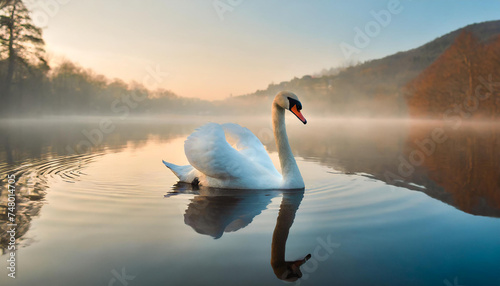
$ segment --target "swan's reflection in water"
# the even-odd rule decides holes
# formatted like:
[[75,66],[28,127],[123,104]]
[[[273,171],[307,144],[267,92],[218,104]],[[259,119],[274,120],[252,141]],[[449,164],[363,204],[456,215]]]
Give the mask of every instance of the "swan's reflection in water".
[[272,198],[282,195],[282,200],[276,225],[273,234],[271,252],[271,265],[277,278],[292,282],[303,276],[299,268],[311,257],[310,253],[301,260],[285,261],[286,242],[297,211],[304,195],[304,189],[290,190],[237,190],[206,188],[195,188],[189,184],[179,183],[173,187],[173,191],[165,195],[168,197],[179,194],[196,194],[188,205],[184,215],[184,223],[190,226],[198,233],[211,236],[216,239],[222,237],[224,233],[237,231],[249,225],[257,215],[267,208]]
[[275,229],[273,235],[272,242],[271,265],[276,276],[280,279],[291,282],[295,281],[303,276],[300,270],[300,266],[304,264],[311,256],[310,253],[302,259],[294,261],[285,261],[286,243],[290,229],[295,218],[295,215],[304,196],[304,189],[288,191],[283,192],[283,196]]

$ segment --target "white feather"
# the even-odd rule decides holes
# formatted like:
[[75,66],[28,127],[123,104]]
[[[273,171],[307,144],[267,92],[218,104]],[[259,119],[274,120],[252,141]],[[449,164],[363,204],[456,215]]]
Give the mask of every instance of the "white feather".
[[199,128],[188,137],[184,145],[184,150],[190,165],[179,166],[163,161],[166,166],[171,169],[181,182],[191,183],[195,182],[203,186],[219,188],[248,189],[293,189],[304,188],[304,183],[290,148],[286,134],[284,119],[284,110],[288,108],[288,101],[290,97],[297,99],[293,93],[282,92],[277,95],[273,103],[273,127],[281,165],[284,172],[283,177],[275,168],[265,148],[257,137],[248,129],[232,123],[223,124],[209,123]]

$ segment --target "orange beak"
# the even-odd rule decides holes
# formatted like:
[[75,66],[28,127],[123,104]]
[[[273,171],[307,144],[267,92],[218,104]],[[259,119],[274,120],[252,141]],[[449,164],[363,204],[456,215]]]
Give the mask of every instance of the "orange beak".
[[291,109],[290,111],[301,120],[302,123],[306,124],[307,122],[307,121],[304,117],[299,110],[298,110],[296,105],[294,105]]

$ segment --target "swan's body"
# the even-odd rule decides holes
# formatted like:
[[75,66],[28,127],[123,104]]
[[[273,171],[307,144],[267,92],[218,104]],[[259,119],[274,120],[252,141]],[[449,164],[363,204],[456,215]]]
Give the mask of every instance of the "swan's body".
[[304,188],[303,180],[291,150],[286,132],[285,119],[285,109],[291,110],[305,125],[306,121],[300,112],[301,105],[294,93],[286,92],[281,92],[275,98],[272,105],[273,128],[283,176],[277,171],[264,147],[258,138],[248,129],[232,123],[222,124],[210,123],[201,127],[191,134],[185,142],[184,149],[190,165],[179,166],[163,161],[166,166],[171,169],[181,182],[200,184],[207,187],[242,189],[297,189]]

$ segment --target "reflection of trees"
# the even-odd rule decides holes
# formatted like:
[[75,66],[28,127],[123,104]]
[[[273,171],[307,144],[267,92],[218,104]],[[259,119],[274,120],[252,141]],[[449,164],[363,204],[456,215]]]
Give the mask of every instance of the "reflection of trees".
[[[445,128],[448,138],[444,143],[436,144],[435,151],[425,158],[423,166],[427,173],[428,177],[442,188],[444,192],[451,194],[449,203],[466,212],[490,216],[500,216],[500,131],[496,125],[486,125],[480,126],[465,126],[455,131],[449,128]],[[422,128],[413,128],[409,141],[411,149],[417,149],[413,142],[429,136],[435,126],[429,126]]]
[[[49,156],[74,155],[68,150],[74,150],[76,154],[95,153],[110,151],[117,152],[127,147],[137,148],[145,144],[150,135],[154,134],[158,140],[169,140],[190,132],[197,126],[189,124],[170,125],[153,121],[140,122],[115,119],[113,121],[116,127],[114,131],[108,134],[104,134],[98,144],[94,144],[82,133],[99,129],[99,120],[87,120],[83,122],[65,122],[62,118],[61,121],[36,122],[36,121],[23,122],[12,124],[0,123],[0,133],[5,135],[3,145],[0,151],[0,159],[12,163],[33,159],[43,159]],[[83,140],[91,145],[91,150],[81,143]]]
[[[293,125],[289,126],[290,132],[288,132],[294,154],[298,157],[302,157],[310,161],[315,161],[348,174],[355,173],[366,173],[379,180],[385,180],[384,173],[388,170],[397,172],[398,155],[402,153],[407,135],[408,125],[400,122],[389,122],[371,123],[367,120],[363,121],[329,121],[323,120],[323,122],[312,121],[306,127]],[[268,150],[275,151],[276,147],[272,140],[265,144]]]
[[[0,179],[0,247],[5,254],[7,248],[10,236],[6,231],[9,230],[8,203],[8,175],[15,175],[16,180],[15,186],[16,202],[15,212],[16,236],[17,242],[25,240],[25,235],[30,228],[31,220],[35,217],[39,215],[41,209],[45,202],[45,198],[48,187],[48,177],[55,175],[68,182],[74,182],[80,178],[82,168],[94,160],[97,155],[92,154],[65,156],[60,156],[48,153],[34,153],[40,158],[25,158],[21,161],[13,161],[12,159],[6,164],[0,164],[0,173],[6,175]],[[21,156],[26,156],[25,152],[17,146],[14,148],[10,145],[5,145],[6,154],[15,154],[17,159]],[[46,150],[45,146],[38,146],[42,150]],[[30,242],[22,242],[25,245]]]
[[[462,128],[453,132],[451,128],[444,128],[449,138],[445,143],[439,144],[431,156],[426,156],[424,164],[416,167],[409,175],[403,175],[398,171],[403,157],[406,161],[413,150],[420,150],[414,142],[430,136],[435,125],[390,122],[380,123],[360,122],[356,123],[339,121],[314,126],[314,122],[306,128],[298,128],[292,127],[289,133],[294,155],[314,160],[348,174],[353,173],[363,173],[368,177],[394,185],[422,192],[434,198],[473,214],[492,216],[500,216],[500,153],[500,132],[495,122],[483,128]],[[267,150],[275,150],[274,141],[266,144]],[[386,175],[388,171],[401,179],[396,181]]]
[[[328,121],[316,119],[309,122],[307,126],[290,124],[288,133],[295,156],[306,158],[348,173],[363,173],[372,178],[426,193],[430,196],[470,213],[500,217],[500,164],[500,132],[497,125],[487,125],[483,128],[462,128],[454,132],[449,128],[445,129],[449,139],[444,143],[437,145],[436,151],[425,159],[425,163],[400,182],[389,182],[384,174],[388,171],[398,175],[399,156],[408,157],[409,152],[415,150],[414,141],[429,136],[433,127],[389,122],[384,123]],[[92,161],[94,157],[105,152],[117,152],[127,147],[136,148],[142,146],[153,136],[155,140],[165,141],[189,134],[194,128],[203,124],[198,122],[171,125],[160,122],[122,122],[117,119],[116,130],[104,136],[102,144],[94,146],[91,153],[68,155],[66,146],[75,147],[79,141],[87,139],[81,132],[98,127],[97,122],[77,123],[54,123],[0,124],[0,132],[3,136],[0,149],[0,173],[5,174],[0,180],[0,224],[5,224],[6,188],[6,175],[20,166],[28,163],[33,165],[15,170],[19,178],[20,196],[19,221],[25,227],[17,234],[22,238],[32,218],[36,216],[44,202],[47,176],[56,172],[63,178],[71,181],[78,179],[80,168]],[[197,231],[219,238],[225,231],[233,231],[245,227],[263,210],[272,196],[259,199],[246,197],[236,198],[215,198],[210,196],[194,198],[185,219]],[[268,150],[275,151],[274,138],[265,138],[271,129],[266,129],[267,124],[253,120],[252,124],[241,122],[261,138]],[[206,221],[200,221],[200,206],[205,204],[214,210],[210,216],[203,217]],[[245,209],[240,207],[248,203],[261,208]],[[1,229],[0,237],[4,237],[0,247],[5,248],[5,231]],[[234,206],[225,210],[220,209],[221,204]],[[225,216],[233,219],[219,221]]]
[[[498,126],[483,124],[483,128],[459,126],[464,119],[476,119],[481,120],[498,118],[500,111],[500,101],[498,68],[500,68],[500,37],[496,36],[487,41],[482,41],[469,31],[463,31],[446,51],[416,79],[408,85],[410,113],[415,116],[441,118],[454,124],[453,128],[447,130],[448,140],[437,145],[435,151],[428,155],[423,165],[428,178],[436,183],[443,191],[431,191],[434,196],[441,196],[443,200],[467,212],[484,215],[500,216],[500,192],[499,137]],[[409,142],[409,148],[415,150],[419,148],[414,142],[430,136],[433,126],[417,129],[413,128]],[[447,197],[443,194],[452,195]]]
[[81,174],[81,169],[105,152],[117,152],[127,147],[137,148],[145,144],[152,134],[158,134],[155,139],[160,140],[170,140],[188,132],[194,128],[188,125],[171,126],[162,124],[117,124],[115,131],[105,136],[102,143],[94,146],[91,151],[80,154],[68,154],[67,145],[73,148],[82,140],[86,140],[81,130],[91,130],[99,125],[91,123],[55,123],[49,124],[32,122],[28,123],[8,124],[4,122],[0,127],[0,133],[4,136],[0,153],[0,173],[4,176],[0,178],[0,247],[5,253],[9,240],[9,236],[6,232],[9,228],[7,227],[8,185],[7,175],[16,174],[16,221],[17,225],[16,236],[18,242],[24,240],[32,219],[38,215],[45,201],[45,196],[48,188],[47,181],[48,177],[55,175],[66,181],[77,181]]
[[[34,217],[38,216],[42,206],[45,195],[46,186],[44,181],[24,169],[18,169],[9,173],[10,174],[16,174],[16,206],[15,211],[16,237],[17,243],[22,240],[29,229],[31,220]],[[0,181],[0,246],[3,255],[7,251],[10,235],[6,232],[11,228],[7,226],[9,223],[8,210],[8,185],[6,177]],[[2,174],[6,174],[7,172],[1,168]]]

